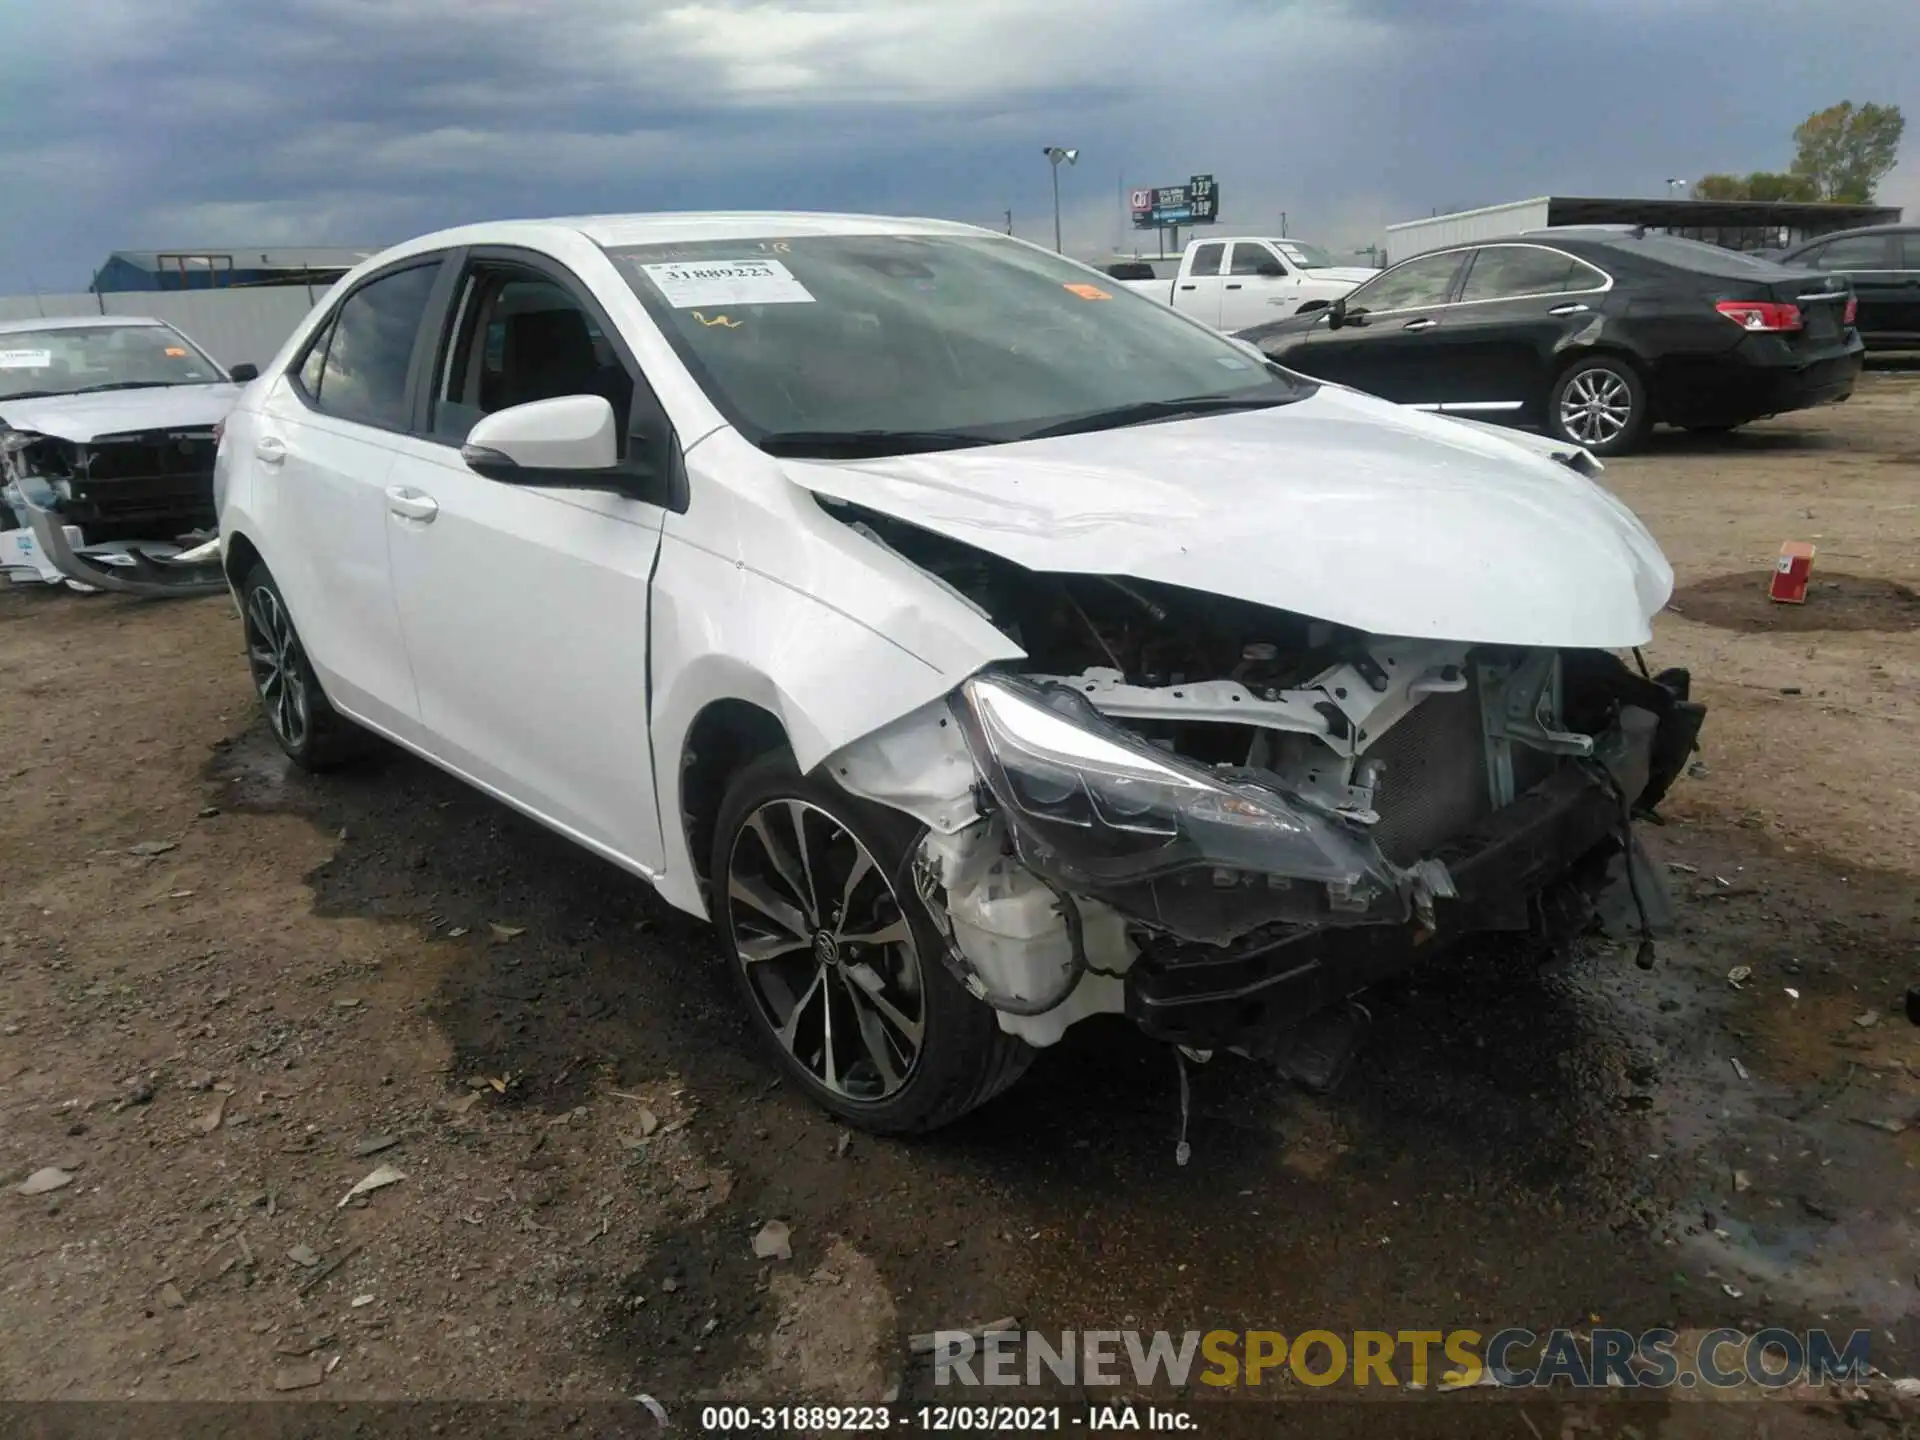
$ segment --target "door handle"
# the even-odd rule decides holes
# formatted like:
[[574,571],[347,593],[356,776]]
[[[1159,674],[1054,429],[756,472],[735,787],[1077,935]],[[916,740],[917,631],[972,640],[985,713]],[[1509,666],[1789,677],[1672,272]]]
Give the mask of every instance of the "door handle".
[[1547,312],[1551,315],[1560,316],[1589,312],[1590,307],[1583,303],[1574,302],[1554,307]]
[[433,521],[438,512],[437,501],[423,493],[403,487],[390,487],[385,491],[391,513],[409,519],[425,523]]
[[1409,322],[1403,326],[1403,330],[1416,332],[1423,331],[1436,327],[1438,323],[1435,319],[1428,317]]
[[274,436],[263,436],[256,441],[254,451],[256,458],[264,464],[272,466],[278,465],[284,461],[286,450],[285,442]]
[[1190,283],[1183,283],[1178,287],[1183,290],[1192,290],[1196,288],[1195,284],[1188,282]]
[[1223,287],[1229,290],[1238,290],[1244,287],[1241,282],[1229,282]]

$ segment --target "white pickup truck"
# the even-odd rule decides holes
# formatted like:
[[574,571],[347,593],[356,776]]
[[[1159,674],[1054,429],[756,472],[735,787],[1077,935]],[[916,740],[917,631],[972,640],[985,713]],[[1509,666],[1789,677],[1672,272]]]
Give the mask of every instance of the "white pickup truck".
[[1290,316],[1314,302],[1326,305],[1380,272],[1371,268],[1340,266],[1332,255],[1319,247],[1286,238],[1226,237],[1190,241],[1181,257],[1127,258],[1108,262],[1103,268],[1115,281],[1228,333]]

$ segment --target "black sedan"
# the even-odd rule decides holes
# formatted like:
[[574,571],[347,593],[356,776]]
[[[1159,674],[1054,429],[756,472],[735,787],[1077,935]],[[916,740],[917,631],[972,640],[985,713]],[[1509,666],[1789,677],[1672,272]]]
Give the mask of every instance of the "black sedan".
[[1432,252],[1402,262],[1325,308],[1241,332],[1273,360],[1305,374],[1354,386],[1400,403],[1483,418],[1538,423],[1559,438],[1606,456],[1630,450],[1657,421],[1704,431],[1728,431],[1748,421],[1849,397],[1863,364],[1853,294],[1845,281],[1660,233],[1566,228]]
[[1885,225],[1827,234],[1784,253],[1782,263],[1842,276],[1850,283],[1858,302],[1858,328],[1869,349],[1920,348],[1920,225]]

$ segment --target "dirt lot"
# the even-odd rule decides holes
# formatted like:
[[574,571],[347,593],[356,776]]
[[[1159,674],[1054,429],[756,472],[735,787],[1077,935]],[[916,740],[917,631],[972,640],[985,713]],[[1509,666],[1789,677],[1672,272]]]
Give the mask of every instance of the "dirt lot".
[[[1651,838],[1682,896],[1684,933],[1649,975],[1605,951],[1543,976],[1468,960],[1383,993],[1363,1063],[1332,1099],[1306,1099],[1230,1058],[1196,1070],[1191,1164],[1175,1166],[1176,1067],[1120,1025],[1082,1027],[1007,1096],[950,1133],[912,1145],[847,1136],[774,1079],[753,1052],[705,933],[625,877],[404,756],[317,784],[289,773],[255,721],[232,607],[0,590],[0,1397],[23,1399],[484,1398],[588,1403],[651,1393],[681,1413],[700,1396],[931,1397],[908,1334],[1013,1315],[1032,1328],[1432,1328],[1620,1324],[1871,1327],[1874,1363],[1896,1377],[1920,1368],[1920,1035],[1898,1012],[1920,969],[1920,604],[1905,586],[1920,585],[1920,371],[1877,371],[1849,405],[1716,439],[1671,435],[1607,475],[1667,546],[1681,585],[1648,658],[1691,667],[1710,712],[1703,756]],[[1886,1400],[1710,1406],[1644,1399],[1608,1407],[1551,1396],[1461,1421],[1479,1397],[1435,1400],[1466,1433],[1831,1434],[1888,1419]],[[1811,604],[1785,612],[1759,598],[1771,557],[1787,537],[1819,545]],[[791,1226],[792,1260],[757,1260],[751,1241],[768,1218]],[[384,1165],[406,1178],[343,1206],[349,1187]],[[31,1198],[13,1187],[47,1165],[75,1178]]]

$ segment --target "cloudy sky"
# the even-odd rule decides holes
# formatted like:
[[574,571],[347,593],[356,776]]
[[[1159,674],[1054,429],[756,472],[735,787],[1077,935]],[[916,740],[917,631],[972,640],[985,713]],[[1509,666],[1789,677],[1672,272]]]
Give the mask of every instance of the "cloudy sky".
[[1225,228],[1287,229],[1346,249],[1377,239],[1387,221],[1545,193],[1664,195],[1667,177],[1786,165],[1794,124],[1839,98],[1901,103],[1915,124],[1885,200],[1920,207],[1920,5],[1910,0],[1173,0],[214,0],[6,0],[0,7],[0,291],[80,289],[109,249],[386,242],[449,223],[496,216],[714,207],[851,209],[950,216],[1051,238],[1046,144],[1079,146],[1080,166],[1062,174],[1067,246],[1090,254],[1120,240],[1122,184],[1176,183],[1200,169],[1217,175]]

